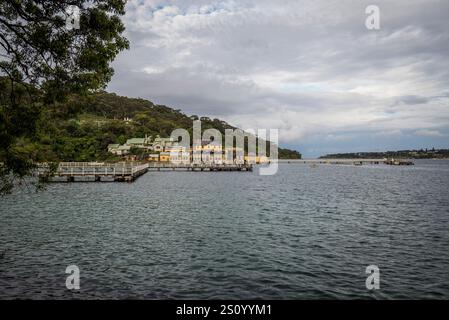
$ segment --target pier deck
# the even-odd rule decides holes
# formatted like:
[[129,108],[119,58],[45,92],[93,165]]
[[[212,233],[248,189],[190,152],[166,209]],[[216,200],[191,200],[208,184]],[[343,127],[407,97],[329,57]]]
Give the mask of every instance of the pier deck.
[[196,164],[192,163],[188,164],[159,163],[158,163],[149,163],[148,170],[151,171],[194,171],[198,172],[207,171],[217,172],[222,171],[253,171],[253,166],[250,164]]
[[[225,171],[252,171],[254,167],[250,164],[184,164],[162,163],[118,163],[74,162],[61,162],[58,166],[53,175],[48,177],[48,182],[131,182],[150,170],[153,171],[190,171],[201,172],[208,171],[212,172]],[[49,172],[49,166],[45,164],[39,165],[38,174],[41,179],[48,176]]]
[[[103,182],[131,182],[148,171],[148,163],[116,163],[112,164],[108,163],[71,162],[63,162],[59,164],[54,175],[49,178],[49,182],[94,182],[98,181]],[[40,166],[38,174],[42,177],[46,175],[48,171],[48,166],[44,165]]]

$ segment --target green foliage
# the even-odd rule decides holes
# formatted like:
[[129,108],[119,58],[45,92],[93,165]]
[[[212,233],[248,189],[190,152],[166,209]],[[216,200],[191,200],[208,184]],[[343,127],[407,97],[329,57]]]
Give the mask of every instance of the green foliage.
[[[98,0],[94,1],[78,0],[42,0],[38,1],[26,0],[3,0],[0,4],[0,44],[6,52],[6,58],[1,66],[2,72],[17,81],[27,82],[42,89],[43,98],[46,103],[63,100],[69,94],[104,87],[114,72],[108,65],[120,51],[128,47],[128,41],[121,35],[124,30],[124,26],[118,17],[124,14],[125,1],[115,0]],[[71,5],[76,5],[80,10],[80,29],[70,29],[66,27],[66,9]]]
[[[38,153],[35,158],[41,161],[89,161],[118,159],[107,152],[107,145],[115,143],[124,144],[130,137],[142,137],[146,135],[168,137],[174,129],[183,128],[191,132],[193,122],[192,118],[177,110],[172,109],[166,106],[156,105],[147,100],[122,97],[112,93],[100,92],[82,96],[72,96],[68,99],[73,102],[70,109],[59,107],[58,112],[54,112],[51,107],[44,107],[42,113],[46,118],[39,123],[39,129],[36,137]],[[213,128],[218,130],[224,135],[225,129],[236,129],[225,122],[218,119],[211,119],[202,117],[202,130]],[[296,151],[279,148],[279,157],[284,158],[300,158],[300,154]],[[139,156],[143,156],[141,149],[132,149],[130,153]],[[124,121],[125,117],[132,121]],[[66,109],[66,113],[60,111]]]
[[[125,0],[119,0],[34,0],[1,0],[0,6],[0,194],[9,192],[17,179],[30,175],[37,161],[74,161],[115,160],[113,156],[107,153],[107,145],[111,143],[124,143],[128,137],[142,137],[147,134],[169,136],[175,128],[184,128],[192,132],[192,119],[199,116],[188,117],[180,111],[141,99],[131,99],[100,91],[112,77],[113,71],[110,64],[117,54],[129,46],[128,42],[122,35],[124,27],[119,17],[124,14]],[[80,8],[80,29],[70,29],[66,27],[65,10],[71,4]],[[202,129],[215,128],[222,132],[233,127],[221,120],[202,117]],[[298,157],[296,152],[280,149],[280,155]],[[127,117],[134,121],[122,121]]]
[[[0,5],[0,160],[0,194],[10,191],[14,181],[30,174],[35,161],[42,159],[61,159],[60,149],[64,149],[63,155],[75,154],[86,146],[89,155],[95,147],[102,144],[95,139],[83,140],[90,129],[82,128],[72,123],[67,123],[67,134],[79,138],[69,142],[69,146],[59,146],[64,138],[55,138],[55,133],[59,133],[59,127],[42,130],[43,126],[50,118],[65,119],[72,117],[79,110],[78,102],[72,98],[74,93],[82,95],[105,87],[113,74],[113,70],[109,65],[118,53],[128,47],[128,42],[122,35],[124,27],[119,17],[124,14],[125,0],[97,0],[93,1],[81,0],[1,0]],[[66,8],[70,5],[77,5],[80,10],[80,28],[69,30],[66,26]],[[40,113],[44,107],[44,114]]]
[[302,157],[301,153],[295,150],[286,149],[282,148],[278,148],[278,157],[281,159],[301,159]]
[[437,149],[433,148],[431,149],[409,150],[390,151],[382,152],[368,152],[346,153],[331,154],[325,155],[320,157],[320,159],[375,159],[394,158],[417,159],[445,159],[449,158],[449,149]]

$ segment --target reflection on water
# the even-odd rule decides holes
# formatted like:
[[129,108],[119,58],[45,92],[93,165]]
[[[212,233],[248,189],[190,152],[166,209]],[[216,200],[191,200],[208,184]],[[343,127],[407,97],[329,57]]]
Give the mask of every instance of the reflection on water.
[[[186,172],[149,172],[132,184],[111,183],[53,184],[46,191],[39,193],[25,191],[0,199],[0,298],[200,298],[276,298],[449,298],[449,161],[418,161],[414,167],[368,166],[347,166],[283,164],[276,176],[260,176],[254,173]],[[81,291],[70,291],[65,288],[66,266],[76,264],[81,270]],[[365,288],[365,267],[373,264],[379,266],[381,274],[380,290],[373,292]]]

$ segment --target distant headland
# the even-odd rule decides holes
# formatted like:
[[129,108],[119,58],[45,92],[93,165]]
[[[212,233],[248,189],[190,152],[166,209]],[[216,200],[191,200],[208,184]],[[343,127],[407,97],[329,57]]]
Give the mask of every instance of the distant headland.
[[429,149],[425,148],[427,149],[411,150],[388,151],[382,152],[363,152],[343,153],[329,154],[319,157],[319,159],[377,159],[392,158],[415,159],[449,159],[449,149],[434,149],[436,148]]

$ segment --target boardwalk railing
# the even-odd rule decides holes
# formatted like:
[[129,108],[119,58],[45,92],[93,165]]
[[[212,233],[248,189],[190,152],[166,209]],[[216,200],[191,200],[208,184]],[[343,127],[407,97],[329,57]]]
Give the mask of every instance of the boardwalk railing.
[[253,165],[249,164],[227,164],[205,163],[198,164],[196,163],[175,163],[169,162],[165,163],[157,162],[149,163],[148,170],[154,170],[160,171],[162,169],[169,169],[173,170],[180,169],[178,170],[197,171],[253,171]]
[[[57,181],[81,181],[132,181],[139,176],[147,172],[148,167],[148,163],[114,163],[82,162],[60,162],[53,174],[53,178],[50,180]],[[51,165],[47,164],[41,164],[38,169],[38,173],[41,177],[49,174]],[[64,179],[65,177],[69,179]]]
[[38,170],[38,175],[43,179],[47,179],[52,182],[87,182],[102,181],[106,182],[119,181],[125,181],[129,182],[133,181],[138,177],[150,170],[156,171],[166,170],[205,171],[252,171],[252,164],[196,164],[190,163],[186,164],[176,163],[142,163],[130,162],[114,163],[82,162],[63,162],[58,164],[54,171],[51,171],[52,164],[40,164]]

